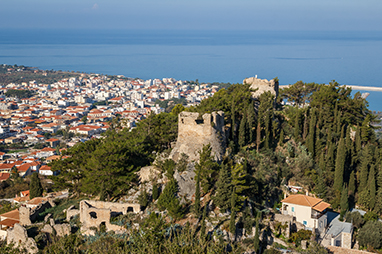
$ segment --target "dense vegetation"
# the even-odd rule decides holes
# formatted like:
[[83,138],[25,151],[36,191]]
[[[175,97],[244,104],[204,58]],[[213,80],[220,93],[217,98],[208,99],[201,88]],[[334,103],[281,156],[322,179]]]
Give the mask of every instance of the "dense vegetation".
[[9,89],[4,95],[7,97],[17,97],[19,99],[25,98],[29,98],[33,96],[34,94],[34,92],[30,90],[25,90]]
[[[234,234],[236,227],[252,228],[255,224],[257,228],[261,217],[254,217],[262,209],[276,207],[279,203],[283,186],[289,182],[299,185],[332,204],[333,208],[341,212],[341,216],[350,217],[346,212],[357,204],[370,213],[382,214],[382,172],[381,165],[382,153],[380,140],[377,139],[371,123],[376,119],[367,108],[367,103],[358,92],[352,98],[350,89],[341,86],[333,81],[328,85],[299,82],[281,91],[277,101],[271,93],[263,93],[258,100],[252,100],[250,86],[238,84],[219,91],[212,97],[201,102],[199,106],[187,109],[201,114],[220,110],[225,111],[228,151],[220,165],[213,161],[210,146],[205,146],[200,152],[200,161],[195,165],[197,190],[195,197],[210,195],[215,206],[230,213],[229,230]],[[90,141],[78,144],[67,151],[68,159],[52,162],[53,169],[60,170],[61,174],[53,178],[58,188],[67,187],[78,194],[83,193],[104,197],[110,200],[126,194],[128,190],[138,184],[135,173],[140,167],[151,164],[157,155],[169,149],[171,143],[177,138],[177,114],[185,108],[178,104],[171,112],[153,115],[142,121],[131,132],[117,127],[107,132],[103,139]],[[160,195],[156,185],[151,200],[158,200],[159,210],[167,210],[174,220],[182,219],[185,213],[192,211],[195,217],[208,218],[207,206],[196,200],[194,204],[180,205],[177,195],[177,184],[173,177],[174,171],[181,168],[179,164],[167,159],[160,167],[170,181]],[[256,235],[250,246],[257,250],[261,244]],[[150,198],[147,193],[142,198],[143,204],[147,205]],[[204,237],[205,226],[203,218],[200,226]],[[376,226],[365,224],[365,231]],[[366,240],[360,244],[367,247],[371,244]],[[282,99],[293,105],[282,105]],[[176,243],[178,238],[172,238],[171,244]],[[301,240],[297,234],[293,236]]]
[[0,84],[6,85],[10,83],[16,83],[20,84],[23,82],[27,82],[35,80],[38,83],[46,84],[50,84],[66,78],[74,77],[78,77],[82,74],[73,72],[66,71],[68,72],[49,70],[43,71],[36,68],[27,67],[23,66],[11,65],[0,65]]

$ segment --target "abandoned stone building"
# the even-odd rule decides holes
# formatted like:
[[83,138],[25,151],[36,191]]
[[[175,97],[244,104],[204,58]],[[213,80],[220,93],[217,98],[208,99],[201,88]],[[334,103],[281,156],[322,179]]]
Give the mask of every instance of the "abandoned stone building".
[[224,126],[224,112],[220,111],[218,112],[214,112],[210,114],[206,113],[201,118],[198,113],[190,112],[181,112],[178,117],[178,138],[175,146],[171,152],[170,158],[177,162],[183,152],[185,154],[189,157],[189,161],[197,161],[199,158],[199,151],[206,145],[210,144],[212,149],[212,154],[217,161],[221,161],[223,155],[225,151],[225,142],[226,142]]
[[126,214],[129,212],[140,213],[141,209],[139,204],[119,203],[108,202],[98,201],[84,200],[80,202],[79,214],[80,216],[80,221],[82,225],[81,230],[82,233],[91,235],[94,234],[93,228],[98,228],[102,225],[106,227],[106,231],[115,231],[116,233],[120,233],[126,230],[124,227],[113,224],[110,223],[110,219],[121,214]]

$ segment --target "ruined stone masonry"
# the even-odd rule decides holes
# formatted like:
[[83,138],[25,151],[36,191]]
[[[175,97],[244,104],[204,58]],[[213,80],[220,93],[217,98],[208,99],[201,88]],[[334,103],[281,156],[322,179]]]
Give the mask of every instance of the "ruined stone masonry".
[[210,114],[206,113],[199,119],[199,113],[187,112],[181,112],[178,117],[178,138],[175,146],[171,152],[170,158],[177,162],[182,153],[188,155],[190,161],[197,161],[199,158],[199,151],[206,145],[210,144],[212,149],[212,154],[217,161],[221,161],[223,155],[225,150],[225,146],[224,117],[224,112],[221,111]]
[[20,224],[16,223],[13,228],[8,229],[7,232],[7,244],[9,244],[13,243],[15,248],[25,248],[28,254],[29,253],[37,253],[38,251],[37,245],[34,239],[29,237],[28,237],[26,229],[22,226]]
[[105,225],[107,231],[114,231],[118,232],[125,231],[125,228],[110,223],[110,218],[119,214],[126,214],[127,212],[131,212],[138,213],[142,211],[139,204],[118,203],[86,200],[80,201],[80,222],[82,223],[81,232],[84,234],[94,234],[93,230],[91,230],[92,226],[97,228],[101,225]]
[[257,89],[257,91],[253,92],[252,95],[253,98],[258,99],[262,93],[270,91],[269,92],[277,98],[279,90],[279,86],[278,83],[276,83],[274,79],[273,79],[269,81],[266,79],[259,79],[256,77],[251,77],[243,80],[243,84],[249,84],[251,89]]

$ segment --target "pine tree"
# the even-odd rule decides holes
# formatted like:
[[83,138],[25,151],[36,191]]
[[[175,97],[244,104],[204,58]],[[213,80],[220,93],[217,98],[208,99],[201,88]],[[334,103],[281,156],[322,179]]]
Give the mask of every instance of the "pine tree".
[[246,142],[247,131],[246,129],[247,121],[246,114],[244,114],[242,119],[241,120],[239,128],[239,139],[238,143],[240,147],[241,147],[245,146]]
[[194,213],[198,218],[200,214],[200,172],[197,172],[196,177],[195,198],[194,209]]
[[375,167],[373,164],[370,168],[370,172],[368,178],[368,185],[370,198],[369,207],[372,211],[374,209],[376,202],[376,189],[375,172]]
[[100,192],[100,201],[105,201],[107,200],[107,196],[108,196],[105,189],[105,184],[106,183],[102,182]]
[[163,191],[163,193],[159,196],[157,204],[159,209],[163,211],[163,210],[167,209],[168,212],[171,217],[175,219],[181,218],[183,216],[182,209],[182,208],[179,201],[177,197],[178,187],[177,183],[175,179],[171,179],[167,184]]
[[337,152],[337,156],[335,166],[335,173],[334,184],[333,186],[335,190],[341,191],[343,185],[344,171],[346,156],[346,150],[344,140],[342,137],[339,142],[339,144]]
[[30,199],[32,199],[36,197],[42,197],[43,191],[43,189],[41,183],[40,178],[39,178],[37,173],[33,173],[31,177],[30,188]]
[[228,169],[228,165],[225,164],[221,165],[221,166],[218,179],[216,183],[216,193],[214,197],[212,198],[214,202],[220,209],[225,210],[229,209],[230,207],[230,202],[232,190],[231,185],[231,176]]

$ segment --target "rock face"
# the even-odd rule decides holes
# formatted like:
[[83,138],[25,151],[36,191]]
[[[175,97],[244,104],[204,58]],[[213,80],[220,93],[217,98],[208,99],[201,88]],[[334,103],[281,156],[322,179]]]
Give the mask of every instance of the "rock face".
[[212,154],[217,162],[221,160],[225,150],[224,114],[224,112],[221,111],[210,114],[205,114],[199,119],[199,113],[185,112],[181,112],[178,117],[178,138],[175,146],[171,152],[170,158],[177,162],[181,154],[183,153],[189,156],[189,161],[195,161],[199,160],[199,151],[206,145],[210,144],[212,149]]
[[195,193],[196,186],[195,185],[195,175],[196,175],[194,171],[195,170],[194,163],[189,163],[187,166],[187,170],[180,172],[176,171],[174,175],[174,177],[176,180],[178,184],[178,196],[179,196],[182,203],[187,200],[191,200],[193,196]]
[[71,231],[71,226],[67,223],[63,223],[65,224],[57,224],[53,226],[53,227],[56,232],[57,236],[61,237],[66,235],[70,235]]
[[138,173],[139,177],[141,183],[145,182],[149,182],[154,179],[158,177],[159,176],[161,172],[160,171],[157,167],[153,166],[145,166],[147,167],[142,167]]
[[256,99],[258,99],[262,93],[267,92],[271,92],[271,94],[275,95],[275,99],[278,96],[279,88],[278,82],[277,82],[273,79],[269,81],[265,79],[259,79],[256,77],[251,77],[243,80],[243,84],[250,84],[250,88],[253,89],[257,89],[257,91],[252,93],[252,97]]
[[16,223],[13,228],[8,229],[7,232],[7,244],[9,244],[13,243],[15,248],[25,248],[28,254],[29,253],[37,253],[38,251],[37,245],[34,239],[29,237],[28,239],[28,237],[26,229],[22,226],[20,224]]

